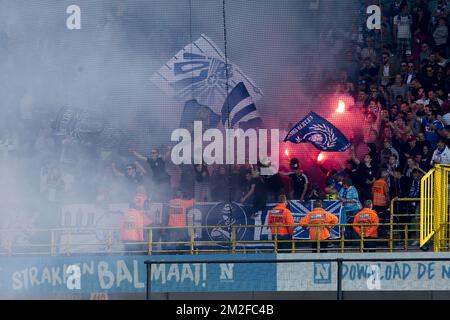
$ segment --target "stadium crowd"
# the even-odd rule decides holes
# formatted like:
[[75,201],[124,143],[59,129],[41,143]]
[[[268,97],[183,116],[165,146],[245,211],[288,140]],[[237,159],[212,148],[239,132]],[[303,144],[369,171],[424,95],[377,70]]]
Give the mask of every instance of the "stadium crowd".
[[[30,200],[24,202],[33,209],[41,207],[46,210],[66,202],[93,201],[99,204],[124,201],[140,206],[149,201],[169,203],[171,199],[193,199],[198,202],[231,200],[251,205],[254,210],[248,214],[254,218],[267,202],[276,202],[280,195],[286,194],[288,198],[301,200],[324,199],[343,201],[348,222],[361,210],[367,199],[371,201],[382,222],[389,219],[389,200],[398,197],[417,198],[420,193],[420,179],[434,164],[450,164],[450,96],[448,59],[449,51],[448,22],[450,7],[445,0],[431,1],[384,0],[381,30],[370,30],[362,26],[355,35],[347,34],[342,36],[340,72],[327,76],[326,88],[354,97],[356,109],[363,114],[365,119],[362,129],[363,142],[370,152],[359,159],[353,147],[350,157],[343,168],[323,169],[326,174],[325,181],[311,181],[298,159],[291,159],[289,169],[272,176],[261,176],[259,166],[243,165],[223,166],[189,165],[175,166],[169,161],[170,149],[165,147],[151,149],[150,156],[133,149],[121,154],[108,150],[100,150],[93,145],[81,145],[76,138],[51,134],[50,114],[32,114],[25,108],[20,110],[17,121],[10,121],[15,115],[5,116],[1,123],[0,150],[1,172],[4,181],[14,186],[18,178],[25,182],[29,190],[20,190],[21,196]],[[380,1],[362,1],[363,8]],[[407,209],[415,211],[419,208],[415,202]]]

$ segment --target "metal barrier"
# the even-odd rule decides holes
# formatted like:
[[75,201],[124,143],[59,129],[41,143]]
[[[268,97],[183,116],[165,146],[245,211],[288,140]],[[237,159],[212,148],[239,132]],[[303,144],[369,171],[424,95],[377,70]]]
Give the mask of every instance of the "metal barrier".
[[336,300],[343,300],[342,277],[343,279],[342,268],[344,262],[416,262],[431,261],[435,262],[442,261],[450,261],[450,258],[375,258],[357,259],[335,258],[333,259],[287,259],[279,260],[275,259],[267,260],[234,260],[230,259],[226,260],[188,260],[182,261],[160,260],[148,260],[144,262],[146,266],[146,300],[150,300],[152,291],[151,281],[152,267],[155,264],[175,263],[178,264],[208,263],[225,264],[240,264],[245,263],[249,264],[260,263],[307,263],[322,262],[337,263],[337,277],[336,296]]
[[[341,237],[336,239],[318,240],[302,239],[280,240],[277,235],[272,236],[269,225],[250,225],[246,226],[236,225],[229,226],[229,238],[221,240],[199,240],[198,236],[207,231],[211,231],[217,228],[224,228],[224,226],[189,226],[177,228],[173,227],[158,227],[146,228],[147,237],[144,241],[128,242],[123,243],[114,236],[119,230],[115,228],[83,228],[83,231],[102,233],[101,249],[98,242],[93,243],[85,242],[81,244],[84,248],[81,253],[74,248],[80,244],[73,241],[72,233],[81,231],[78,229],[61,228],[57,229],[35,229],[29,231],[35,233],[42,232],[49,243],[30,244],[25,246],[9,243],[9,247],[1,254],[12,255],[71,255],[79,253],[98,254],[148,254],[148,255],[169,253],[180,254],[218,253],[237,253],[288,252],[292,253],[303,252],[362,252],[369,251],[384,252],[405,251],[413,249],[409,242],[417,239],[411,236],[418,232],[414,223],[407,223],[395,222],[392,217],[390,223],[376,225],[383,230],[392,230],[375,239],[366,239],[363,233],[361,237],[346,238],[345,228],[353,228],[353,224],[340,224],[341,230]],[[254,229],[259,228],[268,234],[267,240],[237,239],[238,229]],[[291,247],[287,249],[280,248],[283,244],[287,244]],[[3,232],[14,232],[14,230],[6,230]],[[61,241],[61,235],[64,236],[65,241]],[[404,199],[397,199],[396,201],[407,201]],[[360,225],[365,228],[372,225]],[[310,227],[319,227],[312,224]],[[171,232],[176,237],[171,237]]]
[[419,211],[421,198],[395,198],[391,200],[390,211],[390,232],[389,230],[390,242],[389,244],[391,253],[394,246],[403,246],[405,251],[410,248],[410,243],[415,245],[420,243],[420,213]]
[[450,249],[449,232],[449,226],[448,226],[450,210],[449,209],[449,183],[450,165],[437,165],[421,179],[421,195],[420,218],[420,245],[424,246],[432,237],[434,241],[434,251],[438,252],[443,251],[447,251]]

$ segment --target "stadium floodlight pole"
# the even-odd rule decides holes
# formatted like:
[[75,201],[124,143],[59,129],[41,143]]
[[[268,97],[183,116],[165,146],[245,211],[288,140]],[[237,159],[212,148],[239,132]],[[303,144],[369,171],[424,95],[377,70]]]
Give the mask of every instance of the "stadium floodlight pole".
[[[225,68],[225,75],[226,79],[225,84],[226,93],[225,97],[227,114],[227,128],[231,130],[230,113],[230,106],[228,97],[229,91],[229,76],[228,67],[227,44],[227,39],[226,16],[226,1],[222,0],[223,29],[224,41],[224,46]],[[229,223],[228,227],[228,231],[230,235],[232,234],[232,228],[231,224],[232,218],[232,183],[231,164],[227,164],[227,168],[228,176],[227,178],[228,182],[228,205],[229,203],[228,218]],[[229,247],[230,252],[233,246],[232,245],[233,238],[230,236]],[[228,144],[228,151],[227,149],[228,154],[231,154],[230,145],[232,144]]]

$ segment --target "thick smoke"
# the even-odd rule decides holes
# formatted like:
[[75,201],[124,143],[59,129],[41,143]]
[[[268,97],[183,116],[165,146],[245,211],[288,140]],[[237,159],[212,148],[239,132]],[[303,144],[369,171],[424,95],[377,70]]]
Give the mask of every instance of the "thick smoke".
[[[225,51],[222,0],[121,0],[71,1],[41,0],[37,1],[2,1],[0,15],[0,81],[2,85],[0,105],[0,138],[2,143],[0,203],[1,211],[0,228],[23,229],[30,225],[41,227],[57,226],[59,218],[56,199],[61,191],[61,172],[67,173],[63,178],[64,191],[76,201],[85,201],[91,191],[96,192],[92,177],[98,177],[106,186],[112,173],[103,166],[90,162],[92,155],[101,151],[95,146],[81,146],[71,137],[55,135],[51,125],[62,107],[91,111],[103,117],[106,122],[126,134],[128,143],[120,150],[116,150],[122,165],[130,161],[129,149],[135,149],[148,156],[150,148],[170,145],[170,132],[179,125],[182,104],[162,93],[150,80],[150,76],[183,47],[204,33]],[[358,12],[354,1],[235,0],[226,2],[227,52],[231,61],[237,65],[262,88],[265,97],[256,104],[267,127],[287,128],[289,122],[295,123],[311,110],[330,118],[335,107],[329,109],[333,92],[327,84],[330,77],[338,73],[343,58],[341,54],[347,38],[354,34]],[[82,30],[67,30],[66,25],[66,8],[73,3],[81,7]],[[296,154],[307,154],[303,161],[312,165],[316,152],[309,146],[291,146]],[[1,250],[6,252],[13,237],[13,232],[2,232]],[[51,189],[43,183],[43,177],[54,177]],[[33,236],[20,231],[24,244]],[[106,152],[103,159],[107,163],[113,160]],[[344,127],[346,133],[352,132]],[[315,3],[320,5],[313,9]]]

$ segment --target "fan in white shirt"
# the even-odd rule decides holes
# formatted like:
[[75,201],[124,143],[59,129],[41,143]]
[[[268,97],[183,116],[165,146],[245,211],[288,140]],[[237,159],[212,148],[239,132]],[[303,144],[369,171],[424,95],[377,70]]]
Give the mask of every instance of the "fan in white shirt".
[[437,144],[437,148],[434,152],[432,157],[431,164],[433,166],[436,164],[450,164],[450,150],[446,145],[444,140],[440,140]]

